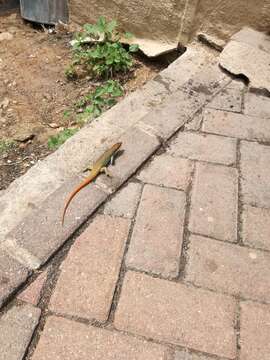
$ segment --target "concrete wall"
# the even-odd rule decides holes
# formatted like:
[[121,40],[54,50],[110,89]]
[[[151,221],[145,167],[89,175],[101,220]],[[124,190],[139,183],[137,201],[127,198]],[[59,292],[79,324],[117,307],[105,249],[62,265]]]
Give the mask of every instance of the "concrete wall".
[[110,19],[114,18],[118,20],[122,27],[136,35],[136,37],[174,43],[179,40],[184,44],[188,42],[198,31],[202,31],[226,39],[238,30],[245,24],[259,30],[270,31],[270,0],[70,0],[70,11],[71,19],[77,23],[82,24],[88,22],[94,22],[101,14]]

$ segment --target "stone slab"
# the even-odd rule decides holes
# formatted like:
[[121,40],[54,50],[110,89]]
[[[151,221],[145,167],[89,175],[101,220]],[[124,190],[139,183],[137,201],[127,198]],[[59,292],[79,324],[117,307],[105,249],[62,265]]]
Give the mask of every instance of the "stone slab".
[[204,290],[188,287],[182,284],[158,279],[142,274],[132,272],[128,272],[126,275],[115,317],[115,328],[153,339],[191,348],[197,350],[233,359],[236,354],[236,343],[234,327],[235,308],[236,304],[232,298]]
[[225,240],[233,242],[237,241],[237,223],[238,201],[238,176],[237,169],[220,166],[207,164],[197,163],[191,199],[191,208],[189,226],[190,231],[196,233],[216,238],[221,240]]
[[203,124],[202,129],[204,132],[222,135],[237,138],[251,140],[255,140],[265,142],[270,141],[270,123],[269,119],[258,117],[252,117],[245,115],[229,112],[210,109],[205,110]]
[[148,183],[166,187],[175,188],[181,190],[186,190],[189,184],[191,177],[193,166],[192,162],[186,159],[179,158],[171,156],[166,154],[162,154],[162,155],[154,157],[152,161],[145,166],[147,167],[143,169],[138,176],[138,179],[145,183]]
[[25,353],[30,342],[34,331],[39,321],[41,310],[36,308],[29,304],[21,305],[14,306],[5,313],[0,319],[0,360],[23,360]]
[[236,141],[232,139],[214,135],[189,132],[179,132],[179,133],[170,145],[168,153],[174,156],[180,156],[194,160],[204,161],[217,163],[227,165],[231,165],[235,163],[236,159]]
[[231,73],[235,75],[245,75],[250,81],[250,87],[255,89],[266,90],[270,92],[270,83],[269,60],[269,53],[266,52],[252,45],[242,42],[231,40],[225,47],[223,51],[220,56],[220,65]]
[[250,302],[241,302],[241,315],[240,322],[241,320],[240,336],[240,343],[241,347],[240,352],[240,360],[255,360],[253,359],[267,360],[269,359],[270,349],[270,306],[263,305]]
[[89,319],[94,319],[102,322],[106,321],[108,317],[115,288],[117,282],[130,224],[129,220],[120,218],[114,218],[103,215],[98,215],[86,230],[76,240],[63,264],[61,266],[61,272],[54,292],[52,296],[49,308],[58,313],[71,315]]
[[198,236],[191,236],[190,240],[190,244],[188,252],[188,260],[186,270],[186,280],[198,286],[244,298],[256,300],[264,302],[270,302],[270,254],[257,250],[250,249]]
[[93,184],[91,184],[80,191],[71,203],[66,215],[64,226],[62,226],[61,221],[63,210],[68,195],[82,182],[83,178],[78,176],[65,182],[64,185],[57,190],[43,202],[41,206],[31,214],[9,234],[8,233],[6,242],[14,242],[13,257],[19,256],[20,248],[24,249],[34,260],[29,261],[26,257],[23,259],[29,268],[38,268],[41,264],[45,263],[48,259],[74,232],[97,208],[107,197],[106,193],[102,191]]
[[136,360],[167,360],[167,349],[163,346],[142,340],[137,339],[126,335],[96,327],[88,326],[84,324],[62,318],[50,316],[47,321],[39,342],[32,358],[34,360],[50,360],[54,359],[73,360],[125,360],[129,359]]
[[270,40],[268,35],[262,32],[260,32],[248,27],[245,27],[231,37],[231,39],[240,42],[244,43],[257,48],[266,52],[270,52]]
[[178,276],[180,259],[183,237],[183,229],[185,213],[185,205],[186,201],[184,193],[173,189],[162,188],[150,185],[146,185],[143,191],[141,201],[138,210],[135,224],[126,260],[127,266],[166,277],[167,278],[173,278]]
[[242,141],[240,148],[241,156],[240,160],[242,192],[243,200],[244,203],[259,207],[263,207],[270,208],[270,166],[269,168],[270,160],[270,146],[261,145],[253,142]]
[[0,251],[0,308],[7,299],[16,289],[18,287],[25,282],[29,274],[29,270],[8,255],[8,254],[1,246]]
[[253,247],[270,251],[270,209],[257,208],[249,206],[245,206],[243,212],[243,222],[242,226],[243,232],[243,243]]

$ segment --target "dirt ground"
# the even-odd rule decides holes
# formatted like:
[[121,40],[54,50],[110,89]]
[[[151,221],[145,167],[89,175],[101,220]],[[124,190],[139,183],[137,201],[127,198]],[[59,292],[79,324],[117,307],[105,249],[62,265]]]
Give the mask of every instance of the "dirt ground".
[[[47,143],[49,137],[56,134],[65,127],[67,121],[62,114],[83,95],[87,93],[92,87],[91,80],[85,78],[74,81],[67,81],[64,72],[71,59],[71,51],[69,43],[72,37],[71,29],[50,34],[47,30],[23,21],[17,12],[0,17],[0,39],[3,33],[8,33],[8,39],[0,41],[0,141],[13,141],[12,145],[6,150],[0,149],[0,191],[6,188],[17,177],[24,173],[40,159],[44,158],[51,152],[48,148]],[[137,57],[132,75],[123,81],[126,94],[141,86],[163,68],[158,62],[152,63]]]

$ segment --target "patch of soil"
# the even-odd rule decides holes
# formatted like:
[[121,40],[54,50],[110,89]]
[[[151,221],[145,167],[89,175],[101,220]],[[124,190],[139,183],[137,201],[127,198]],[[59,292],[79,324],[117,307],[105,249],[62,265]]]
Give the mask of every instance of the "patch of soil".
[[[14,140],[15,144],[8,150],[0,153],[0,190],[5,189],[14,179],[23,174],[40,159],[44,158],[51,152],[46,145],[49,137],[56,134],[66,126],[68,121],[62,114],[82,96],[92,90],[93,84],[89,78],[85,78],[74,81],[68,81],[64,73],[66,68],[71,61],[71,51],[69,43],[72,37],[71,29],[65,29],[59,30],[55,33],[50,33],[45,29],[35,27],[31,24],[23,21],[18,13],[0,17],[0,40],[3,33],[8,33],[7,39],[0,41],[0,141],[7,140]],[[165,66],[158,63],[152,63],[136,55],[133,71],[130,75],[120,79],[124,85],[125,93],[134,91],[156,75]]]

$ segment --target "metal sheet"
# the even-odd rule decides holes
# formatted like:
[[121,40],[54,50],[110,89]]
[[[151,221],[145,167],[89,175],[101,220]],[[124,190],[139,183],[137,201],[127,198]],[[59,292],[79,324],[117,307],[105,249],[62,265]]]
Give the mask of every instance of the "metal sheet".
[[0,0],[0,13],[6,11],[18,8],[19,6],[19,0]]
[[44,24],[57,24],[59,20],[65,23],[69,22],[68,21],[68,9],[67,0],[20,0],[21,8],[21,14],[23,18],[32,21]]

